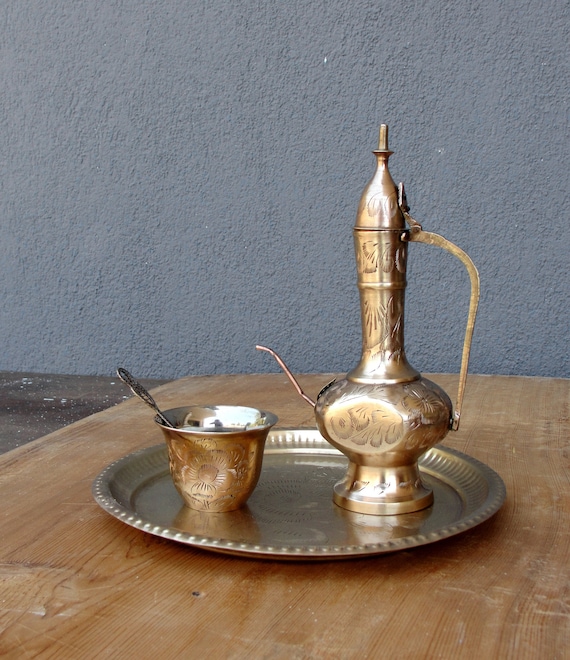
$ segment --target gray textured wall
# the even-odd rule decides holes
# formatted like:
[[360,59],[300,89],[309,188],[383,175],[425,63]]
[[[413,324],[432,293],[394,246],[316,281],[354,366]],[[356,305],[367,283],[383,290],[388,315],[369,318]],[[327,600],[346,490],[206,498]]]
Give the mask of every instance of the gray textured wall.
[[[472,372],[570,377],[568,335],[570,299],[569,260],[568,2],[563,0],[445,1],[263,0],[4,0],[1,11],[2,132],[0,369],[66,373],[110,374],[119,363],[139,376],[176,377],[188,374],[275,371],[272,358],[253,349],[259,341],[278,349],[294,371],[348,371],[360,358],[360,324],[351,232],[360,193],[373,171],[378,124],[389,123],[392,149],[391,170],[396,181],[404,180],[413,213],[426,229],[442,234],[468,251],[481,271],[482,297],[472,354]],[[458,261],[430,246],[411,246],[406,338],[409,361],[421,371],[458,371],[469,282]]]

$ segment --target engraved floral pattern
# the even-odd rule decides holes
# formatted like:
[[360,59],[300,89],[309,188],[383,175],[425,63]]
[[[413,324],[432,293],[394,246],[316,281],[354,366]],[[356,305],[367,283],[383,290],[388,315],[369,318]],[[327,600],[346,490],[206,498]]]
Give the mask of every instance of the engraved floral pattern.
[[420,382],[404,386],[406,393],[402,401],[403,406],[410,414],[410,424],[404,445],[406,450],[425,450],[433,446],[444,438],[449,428],[449,419],[451,412],[444,400],[438,392],[430,389]]
[[372,304],[368,299],[364,299],[363,311],[364,313],[364,321],[367,337],[378,334],[382,337],[386,337],[386,308],[381,303],[377,305]]
[[403,354],[402,342],[403,310],[401,300],[392,295],[384,306],[381,302],[375,305],[364,299],[363,304],[363,323],[365,343],[364,349],[366,358],[373,360],[382,360],[393,359],[399,362]]
[[204,510],[218,507],[224,501],[238,496],[249,486],[248,481],[251,475],[250,460],[254,460],[243,445],[233,444],[223,449],[217,448],[216,441],[210,438],[194,438],[190,444],[183,439],[179,440],[171,437],[169,445],[170,469],[174,483],[193,503],[195,507]]
[[218,491],[227,490],[233,482],[242,480],[247,468],[247,462],[238,459],[227,452],[216,450],[206,454],[199,454],[192,457],[188,464],[182,467],[183,479],[191,483],[190,491],[197,495],[212,495]]
[[[364,299],[364,320],[366,332],[369,337],[373,335],[379,335],[379,342],[383,341],[391,335],[393,331],[393,319],[396,306],[394,296],[390,296],[385,305],[379,301],[375,304],[371,303],[368,299]],[[401,323],[401,313],[397,318],[398,329]]]
[[390,219],[395,215],[398,209],[398,200],[396,192],[395,192],[388,195],[383,191],[369,197],[367,208],[368,213],[371,217],[375,217],[379,219],[383,217]]
[[400,437],[402,433],[402,419],[393,411],[367,405],[363,405],[343,412],[331,420],[331,428],[336,438],[342,441],[349,441],[358,446],[370,445],[376,449],[384,444],[390,445],[395,443]]
[[395,265],[398,271],[402,273],[406,273],[406,266],[407,252],[406,245],[402,243],[397,249],[394,257]]
[[424,426],[416,423],[412,425],[411,429],[406,436],[404,447],[407,451],[414,450],[426,450],[436,444],[445,437],[448,427],[440,425]]
[[371,273],[375,272],[378,266],[380,255],[378,248],[379,246],[379,241],[363,241],[360,252],[357,249],[357,258],[362,269],[366,273]]
[[363,271],[368,274],[373,273],[380,269],[385,273],[389,273],[396,269],[403,274],[406,270],[406,255],[407,253],[405,244],[401,244],[396,246],[389,244],[382,249],[382,245],[380,241],[369,240],[363,242],[361,246],[361,250],[357,251],[357,259]]
[[316,408],[317,418],[323,421],[322,432],[340,448],[365,448],[383,451],[392,450],[423,451],[442,440],[448,432],[451,412],[451,403],[443,390],[424,378],[397,386],[388,385],[378,386],[357,385],[346,380],[339,381],[331,385],[318,400]]
[[403,405],[409,412],[418,416],[422,424],[430,424],[439,422],[444,417],[448,416],[449,412],[447,407],[438,393],[416,384],[404,386],[407,393],[402,400]]

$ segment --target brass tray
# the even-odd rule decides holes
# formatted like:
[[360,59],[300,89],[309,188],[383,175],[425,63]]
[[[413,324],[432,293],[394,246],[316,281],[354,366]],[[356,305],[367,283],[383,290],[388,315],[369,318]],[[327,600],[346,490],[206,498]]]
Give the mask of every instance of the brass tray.
[[170,478],[166,445],[158,445],[130,454],[108,466],[93,482],[93,496],[102,508],[126,524],[156,536],[217,552],[244,556],[285,560],[343,559],[381,554],[421,546],[453,536],[476,526],[492,516],[503,504],[506,494],[503,481],[494,471],[479,461],[448,447],[436,446],[419,459],[422,478],[434,491],[435,502],[430,508],[414,513],[389,516],[377,516],[355,513],[342,509],[332,502],[332,486],[345,474],[347,458],[334,448],[314,429],[280,430],[270,431],[266,446],[261,477],[255,491],[244,508],[229,513],[207,513],[194,511],[184,506]]

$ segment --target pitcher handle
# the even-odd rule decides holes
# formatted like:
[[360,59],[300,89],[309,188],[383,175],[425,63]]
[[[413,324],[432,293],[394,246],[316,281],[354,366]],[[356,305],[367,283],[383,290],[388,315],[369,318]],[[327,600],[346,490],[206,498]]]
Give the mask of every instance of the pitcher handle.
[[473,333],[480,295],[480,280],[478,270],[469,256],[463,250],[453,243],[440,235],[423,230],[420,224],[415,221],[409,214],[405,205],[405,197],[401,194],[401,208],[405,218],[411,229],[403,235],[403,240],[414,241],[441,247],[459,259],[465,267],[470,277],[471,287],[470,302],[462,355],[458,392],[451,425],[451,430],[458,431],[462,405],[466,382]]

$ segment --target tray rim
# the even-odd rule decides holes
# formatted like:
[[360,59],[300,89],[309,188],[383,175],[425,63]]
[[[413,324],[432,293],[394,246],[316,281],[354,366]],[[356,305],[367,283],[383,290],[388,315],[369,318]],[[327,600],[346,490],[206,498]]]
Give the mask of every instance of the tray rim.
[[[308,545],[282,547],[277,545],[245,543],[193,534],[155,524],[150,520],[141,518],[134,509],[127,507],[113,497],[110,488],[113,479],[123,468],[149,454],[164,453],[165,467],[168,471],[168,457],[165,442],[131,452],[110,463],[97,475],[92,484],[92,494],[96,502],[103,510],[127,525],[158,537],[181,543],[188,546],[228,555],[261,559],[306,561],[311,560],[333,560],[370,557],[426,545],[455,536],[475,527],[492,517],[502,506],[506,498],[506,486],[498,473],[481,461],[456,449],[439,444],[427,451],[419,460],[420,471],[433,476],[449,486],[461,497],[461,493],[453,482],[435,468],[426,468],[425,461],[435,455],[451,456],[473,469],[478,471],[486,483],[488,491],[484,502],[470,514],[427,534],[415,534],[377,543],[358,545],[330,546]],[[277,428],[270,431],[266,446],[266,455],[300,450],[294,445],[302,445],[301,451],[308,454],[346,458],[341,452],[328,443],[315,428]],[[141,480],[153,475],[141,475]]]

